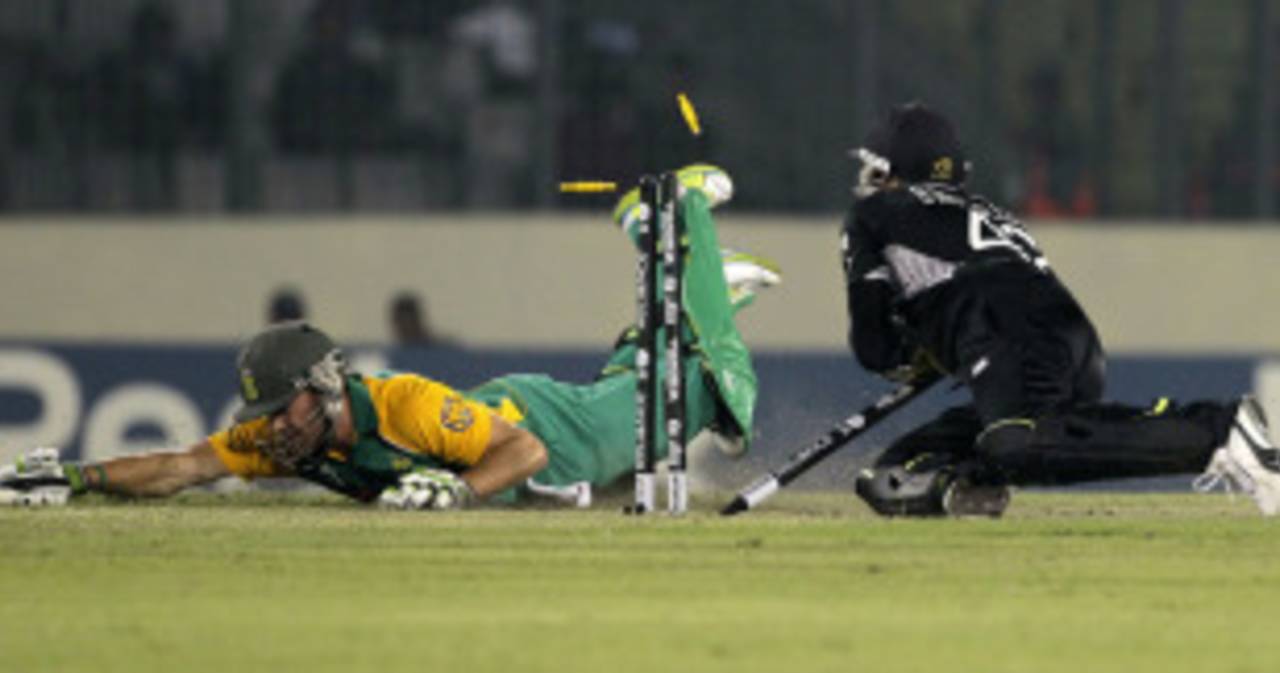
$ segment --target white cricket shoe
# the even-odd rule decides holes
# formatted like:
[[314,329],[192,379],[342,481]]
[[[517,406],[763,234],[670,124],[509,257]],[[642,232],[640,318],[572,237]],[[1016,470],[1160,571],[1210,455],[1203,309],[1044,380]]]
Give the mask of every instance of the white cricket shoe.
[[781,270],[776,263],[761,257],[747,253],[728,249],[721,249],[721,255],[725,278],[728,286],[730,303],[736,305],[752,297],[761,290],[776,286],[782,282]]
[[[712,210],[732,199],[734,189],[732,180],[725,170],[709,164],[692,164],[676,171],[681,197],[690,189],[698,190],[707,198],[709,206]],[[630,230],[636,222],[649,217],[648,206],[640,200],[639,187],[634,187],[620,198],[613,211],[613,220],[626,231]]]
[[1261,406],[1253,396],[1247,395],[1241,398],[1226,444],[1215,451],[1206,470],[1193,483],[1193,488],[1204,493],[1221,484],[1229,491],[1234,487],[1251,496],[1265,517],[1280,514],[1280,451],[1269,442],[1267,420]]

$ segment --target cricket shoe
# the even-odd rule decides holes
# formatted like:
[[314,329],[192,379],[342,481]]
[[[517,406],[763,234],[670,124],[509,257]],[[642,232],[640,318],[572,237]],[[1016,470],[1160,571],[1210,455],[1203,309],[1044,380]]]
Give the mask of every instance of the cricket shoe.
[[999,518],[1007,508],[1010,500],[1010,492],[1004,480],[990,470],[971,461],[952,464],[950,456],[926,453],[916,457],[905,465],[862,469],[855,480],[855,492],[875,511],[884,516],[932,517],[937,516],[963,517],[980,516]]
[[[693,164],[675,171],[679,185],[679,195],[682,199],[689,189],[697,190],[707,198],[709,209],[714,209],[733,198],[733,181],[724,170],[709,164]],[[649,207],[641,201],[639,186],[624,193],[613,210],[613,220],[627,232],[639,221],[649,219]]]
[[1215,451],[1206,470],[1193,483],[1193,489],[1203,492],[1211,491],[1220,484],[1229,492],[1235,487],[1252,497],[1264,516],[1273,516],[1280,512],[1280,452],[1268,439],[1267,419],[1261,406],[1253,396],[1247,395],[1240,399],[1226,444]]
[[775,262],[752,254],[722,248],[721,255],[726,283],[729,288],[729,298],[732,305],[737,306],[751,300],[760,290],[774,287],[782,282],[781,270]]
[[1001,484],[984,484],[976,482],[967,476],[962,475],[957,477],[944,489],[942,497],[942,509],[948,515],[954,517],[963,517],[982,516],[999,519],[1007,508],[1011,500],[1010,488]]

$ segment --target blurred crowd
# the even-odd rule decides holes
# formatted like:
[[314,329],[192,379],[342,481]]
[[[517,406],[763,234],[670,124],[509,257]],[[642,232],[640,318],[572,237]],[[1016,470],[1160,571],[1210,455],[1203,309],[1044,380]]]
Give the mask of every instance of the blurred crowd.
[[[274,156],[429,155],[434,162],[463,165],[465,144],[472,141],[495,191],[514,201],[527,197],[528,186],[515,185],[528,170],[536,55],[532,17],[519,4],[437,0],[430,3],[403,3],[394,1],[316,0],[304,14],[290,47],[272,63],[254,62],[242,76],[267,82],[266,92],[256,92],[252,83],[241,91],[257,98],[246,119],[235,118],[231,45],[226,42],[201,50],[184,43],[179,18],[169,3],[151,0],[136,6],[121,44],[88,59],[50,39],[18,41],[5,50],[16,76],[8,103],[8,143],[17,152],[71,155],[123,151],[136,160],[134,181],[146,184],[132,199],[140,209],[176,207],[175,160],[182,155],[227,152],[231,134],[265,135],[266,152]],[[254,45],[255,56],[273,55],[273,45]],[[463,195],[449,194],[446,205],[465,205]]]
[[[736,106],[732,130],[741,137],[778,139],[768,156],[718,144],[725,134],[713,123],[704,137],[691,139],[671,105],[675,91],[714,92],[723,109],[744,96],[771,96],[731,86],[723,62],[710,74],[702,35],[688,29],[657,42],[652,37],[670,28],[636,19],[637,12],[592,11],[592,3],[548,3],[531,0],[311,0],[266,39],[188,41],[174,0],[140,0],[133,3],[126,28],[103,49],[69,49],[60,35],[0,36],[0,155],[0,210],[61,209],[190,210],[194,201],[222,206],[228,182],[221,167],[231,154],[257,162],[268,198],[248,199],[250,209],[294,208],[347,209],[512,208],[583,203],[548,196],[553,178],[630,180],[644,172],[696,159],[738,157],[750,191],[743,205],[760,209],[837,208],[847,196],[834,183],[852,173],[846,166],[825,163],[859,140],[848,120],[826,118],[797,144],[793,121]],[[1063,60],[1046,58],[1026,66],[1010,96],[1019,114],[1006,115],[997,139],[1007,157],[990,183],[1032,217],[1084,217],[1112,214],[1101,197],[1110,185],[1090,147],[1096,131],[1083,113]],[[1190,159],[1177,211],[1189,215],[1247,215],[1253,162],[1250,90],[1246,83],[1207,149],[1177,148]],[[816,157],[825,170],[819,199],[796,190],[793,176],[810,169]],[[97,198],[101,172],[120,179],[125,196]],[[791,104],[807,110],[824,106],[821,90]],[[716,38],[740,51],[752,34]],[[250,4],[253,22],[278,3]],[[86,4],[49,0],[64,13]],[[903,90],[929,91],[933,75]],[[555,40],[545,40],[545,22],[556,22]]]
[[[401,347],[419,349],[459,349],[463,346],[459,340],[438,330],[429,312],[426,298],[421,293],[411,290],[402,290],[395,294],[387,304],[386,323],[390,343]],[[268,297],[264,322],[269,325],[283,322],[313,319],[303,292],[299,287],[287,285],[275,289]]]

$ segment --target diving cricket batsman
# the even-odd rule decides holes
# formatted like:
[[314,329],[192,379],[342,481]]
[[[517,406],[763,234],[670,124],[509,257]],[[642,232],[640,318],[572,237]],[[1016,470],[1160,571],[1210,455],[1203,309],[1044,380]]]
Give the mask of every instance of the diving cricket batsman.
[[[61,463],[56,449],[37,449],[0,468],[0,499],[22,504],[62,504],[78,494],[98,492],[129,496],[166,496],[232,475],[249,480],[296,476],[359,501],[406,509],[453,510],[500,494],[517,499],[530,493],[556,496],[580,506],[590,505],[592,488],[608,485],[634,470],[636,373],[634,329],[625,334],[597,381],[580,386],[536,374],[505,375],[464,393],[418,373],[359,374],[348,369],[342,352],[324,332],[302,321],[268,327],[246,343],[236,361],[242,405],[234,415],[234,425],[184,449],[125,456],[91,464]],[[776,267],[753,256],[720,251],[710,209],[732,198],[732,182],[724,170],[696,164],[677,172],[690,249],[685,264],[685,308],[691,346],[681,360],[686,372],[688,436],[705,429],[717,433],[719,445],[741,451],[751,435],[757,380],[749,354],[733,321],[736,311],[752,301],[757,290],[780,282]],[[614,219],[635,241],[640,220],[651,216],[635,190],[621,198]],[[658,457],[666,456],[665,437],[658,437]]]

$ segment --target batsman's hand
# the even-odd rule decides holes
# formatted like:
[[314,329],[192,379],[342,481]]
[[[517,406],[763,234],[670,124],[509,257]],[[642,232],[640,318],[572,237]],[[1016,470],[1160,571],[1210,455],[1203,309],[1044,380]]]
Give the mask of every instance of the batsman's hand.
[[59,451],[55,448],[44,447],[30,450],[8,464],[0,465],[0,505],[33,506],[58,506],[66,504],[71,494],[72,486],[59,459]]
[[383,508],[415,510],[450,510],[464,508],[473,498],[472,489],[460,476],[445,470],[421,468],[400,477],[399,484],[385,489],[379,497],[379,503]]

